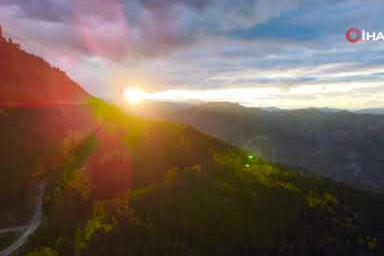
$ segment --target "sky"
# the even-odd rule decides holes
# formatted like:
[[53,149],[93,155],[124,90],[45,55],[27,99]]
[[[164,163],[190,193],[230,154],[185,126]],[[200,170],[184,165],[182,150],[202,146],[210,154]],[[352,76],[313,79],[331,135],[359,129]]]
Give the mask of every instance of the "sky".
[[38,55],[63,70],[89,92],[104,99],[118,99],[124,87],[137,87],[145,90],[151,99],[178,101],[186,100],[235,102],[246,106],[291,108],[322,107],[352,109],[384,107],[384,41],[373,41],[350,44],[344,36],[349,27],[379,32],[384,30],[384,1],[378,0],[111,0],[0,0],[0,22],[4,34],[21,44],[24,49]]

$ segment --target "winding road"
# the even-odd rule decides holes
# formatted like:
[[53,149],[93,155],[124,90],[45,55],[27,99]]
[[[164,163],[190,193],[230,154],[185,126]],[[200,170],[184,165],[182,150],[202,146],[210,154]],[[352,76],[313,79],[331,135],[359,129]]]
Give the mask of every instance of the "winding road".
[[40,225],[42,221],[43,211],[43,200],[44,192],[46,185],[46,179],[40,183],[38,188],[38,192],[36,196],[35,207],[33,217],[29,224],[24,227],[19,227],[11,228],[0,230],[0,234],[5,233],[23,231],[16,241],[9,246],[5,249],[0,252],[0,256],[8,256],[15,252],[23,246],[27,241],[30,236],[37,230]]
[[28,226],[20,226],[18,227],[3,229],[0,230],[0,234],[13,233],[21,232],[28,228]]

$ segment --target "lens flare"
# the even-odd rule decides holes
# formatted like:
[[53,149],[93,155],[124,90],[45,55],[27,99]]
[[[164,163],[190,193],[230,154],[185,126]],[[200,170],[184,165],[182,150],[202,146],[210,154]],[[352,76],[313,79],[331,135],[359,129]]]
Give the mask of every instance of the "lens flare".
[[138,104],[145,100],[146,96],[146,94],[141,90],[137,88],[126,88],[124,91],[124,98],[131,104]]

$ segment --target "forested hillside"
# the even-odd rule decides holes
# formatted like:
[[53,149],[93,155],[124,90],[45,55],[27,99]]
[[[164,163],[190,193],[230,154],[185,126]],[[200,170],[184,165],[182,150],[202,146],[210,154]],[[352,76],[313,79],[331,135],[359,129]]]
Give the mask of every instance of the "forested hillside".
[[78,85],[74,82],[62,71],[51,66],[41,58],[27,53],[22,50],[21,46],[10,39],[6,39],[0,33],[0,80],[1,84],[0,91],[0,107],[23,107],[27,108],[40,107],[51,107],[60,104],[77,104],[84,103],[85,98],[89,95]]
[[210,103],[172,111],[158,111],[156,115],[151,115],[152,118],[163,119],[190,125],[208,134],[219,138],[239,147],[254,151],[260,156],[270,161],[284,165],[292,166],[358,187],[380,189],[384,189],[384,158],[382,153],[384,149],[384,118],[379,115],[360,114],[344,111],[324,111],[317,109],[285,110],[270,111],[265,109],[255,108],[247,108],[239,105],[227,103]]

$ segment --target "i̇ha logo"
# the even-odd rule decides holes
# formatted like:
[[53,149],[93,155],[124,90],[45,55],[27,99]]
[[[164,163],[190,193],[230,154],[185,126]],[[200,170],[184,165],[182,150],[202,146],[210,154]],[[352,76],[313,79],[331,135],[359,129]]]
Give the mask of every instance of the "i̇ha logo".
[[366,29],[361,30],[357,28],[351,28],[347,30],[346,35],[346,39],[352,44],[360,42],[365,42],[374,41],[372,42],[383,41],[384,43],[384,32],[380,31],[372,31],[364,30]]

